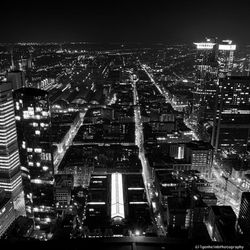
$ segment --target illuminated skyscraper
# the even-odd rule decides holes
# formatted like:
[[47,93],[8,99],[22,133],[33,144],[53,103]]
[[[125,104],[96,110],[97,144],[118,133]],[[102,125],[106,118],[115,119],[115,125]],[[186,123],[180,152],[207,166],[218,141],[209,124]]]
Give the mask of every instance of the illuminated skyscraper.
[[236,49],[236,45],[231,43],[233,42],[230,40],[223,40],[218,46],[218,55],[219,71],[220,73],[228,75],[228,76],[231,75],[232,67],[233,69],[234,52]]
[[212,140],[212,144],[215,148],[215,151],[224,151],[225,153],[234,154],[246,153],[250,137],[250,77],[242,76],[227,76],[229,77],[219,79],[214,115],[214,122]]
[[196,56],[196,87],[193,93],[194,99],[194,109],[197,113],[198,121],[202,123],[211,119],[213,113],[214,97],[216,90],[216,82],[218,71],[218,64],[217,60],[218,52],[216,39],[209,39],[207,38],[205,42],[195,43],[197,51]]
[[25,213],[23,196],[22,181],[21,176],[19,156],[17,140],[16,125],[15,126],[14,108],[12,94],[12,85],[8,82],[0,83],[0,189],[4,189],[8,198],[9,196],[13,201],[14,208],[17,216],[26,214]]
[[230,75],[233,68],[234,52],[236,49],[236,45],[230,40],[223,40],[221,43],[217,42],[217,39],[206,39],[206,42],[199,43],[195,43],[197,49],[196,64],[197,71],[196,74],[197,77],[196,88],[194,92],[194,106],[197,113],[198,121],[201,123],[208,122],[206,121],[213,122],[213,115],[215,107],[217,90],[218,86],[218,79],[225,78]]
[[197,74],[198,78],[200,81],[204,81],[206,77],[207,78],[212,78],[212,76],[216,76],[217,72],[217,69],[216,71],[218,65],[217,60],[217,46],[216,39],[209,39],[207,38],[205,42],[194,43],[196,47],[197,51],[196,56],[196,67],[198,71]]
[[54,182],[54,174],[52,154],[52,144],[42,138],[48,138],[49,129],[51,125],[49,104],[47,92],[42,90],[30,88],[22,88],[14,92],[17,130],[21,164],[25,194],[26,210],[29,217],[34,217],[35,223],[37,227],[42,229],[48,228],[53,218],[54,214],[53,186]]

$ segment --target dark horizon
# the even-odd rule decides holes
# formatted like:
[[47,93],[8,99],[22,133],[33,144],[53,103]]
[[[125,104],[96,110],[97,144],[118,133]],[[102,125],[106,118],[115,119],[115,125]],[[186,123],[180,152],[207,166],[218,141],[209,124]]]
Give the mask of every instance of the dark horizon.
[[21,2],[13,4],[3,4],[2,9],[7,10],[2,12],[0,18],[2,26],[0,43],[33,42],[63,42],[80,41],[104,43],[108,42],[112,43],[116,42],[121,43],[163,43],[174,44],[191,43],[195,41],[200,41],[207,36],[215,37],[216,36],[222,39],[232,39],[238,44],[246,44],[250,43],[250,35],[246,33],[250,19],[250,12],[249,3],[240,1],[234,3],[222,0],[217,3],[213,0],[202,4],[196,0],[183,3],[158,1],[154,3],[149,3],[141,2],[132,3],[132,1],[120,2],[111,0],[103,2],[95,1],[88,3],[73,1],[65,3],[43,1],[42,5]]

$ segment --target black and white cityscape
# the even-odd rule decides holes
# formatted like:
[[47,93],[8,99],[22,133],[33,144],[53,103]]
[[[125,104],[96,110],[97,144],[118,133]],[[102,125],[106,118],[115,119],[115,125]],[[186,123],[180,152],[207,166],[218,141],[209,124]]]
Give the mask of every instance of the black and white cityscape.
[[[140,41],[134,41],[132,37],[136,29],[125,39],[119,41],[123,28],[116,32],[117,26],[127,22],[122,20],[109,29],[110,39],[75,37],[70,36],[68,28],[74,25],[72,14],[62,39],[62,30],[58,31],[60,39],[51,39],[58,33],[50,34],[56,26],[48,27],[48,38],[43,31],[51,18],[49,13],[42,30],[40,22],[37,32],[42,32],[44,38],[23,34],[16,23],[17,34],[0,40],[0,242],[17,247],[23,245],[27,249],[57,248],[64,249],[89,249],[93,247],[100,249],[192,249],[250,249],[250,39],[240,34],[238,41],[236,31],[240,29],[240,16],[231,31],[219,30],[220,26],[209,26],[205,15],[206,24],[202,30],[200,25],[184,42],[182,36],[168,34],[170,38],[145,39],[145,33]],[[105,22],[105,12],[95,21],[99,8],[95,15],[87,14],[90,29],[94,30],[97,22]],[[54,21],[60,22],[60,15],[68,12],[65,6],[56,13]],[[219,6],[219,13],[230,10],[232,14],[239,4],[223,8]],[[26,28],[33,31],[37,21],[30,18]],[[150,10],[147,6],[139,9],[138,20]],[[109,27],[112,15],[119,16],[118,11],[111,15],[112,9],[106,13]],[[21,30],[27,19],[28,8],[20,22]],[[4,28],[6,37],[11,27],[13,32],[12,22]],[[173,17],[178,14],[178,6],[175,13],[168,14],[174,9],[168,8],[167,14]],[[124,28],[126,35],[133,22],[128,20],[129,25]],[[142,24],[131,14],[136,27]],[[187,20],[187,26],[193,21],[199,23],[199,19]],[[121,7],[121,18],[128,9]],[[156,22],[163,22],[162,11]],[[164,32],[164,24],[161,31],[158,25],[155,32]],[[104,8],[103,12],[112,7],[110,3]],[[82,16],[89,11],[86,6]],[[114,42],[115,33],[119,38]],[[153,27],[153,17],[149,29]],[[77,28],[82,23],[78,19]],[[44,7],[41,7],[45,18]]]

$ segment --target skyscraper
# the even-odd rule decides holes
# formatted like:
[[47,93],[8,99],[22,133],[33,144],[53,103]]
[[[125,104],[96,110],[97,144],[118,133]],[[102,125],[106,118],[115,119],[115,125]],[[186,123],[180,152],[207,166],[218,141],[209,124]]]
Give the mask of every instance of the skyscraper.
[[45,229],[49,227],[50,223],[53,219],[54,213],[53,186],[54,182],[54,174],[52,154],[52,144],[43,138],[48,138],[49,130],[51,126],[49,102],[48,99],[48,93],[42,90],[30,88],[22,88],[15,91],[14,94],[16,118],[18,141],[23,178],[25,194],[26,210],[29,217],[33,217],[38,228]]
[[249,139],[250,135],[250,77],[242,76],[227,76],[229,77],[219,79],[216,97],[216,101],[214,115],[214,122],[212,138],[212,144],[215,148],[215,151],[224,151],[225,153],[232,154],[230,153],[237,154],[246,153]]
[[8,82],[2,82],[0,85],[0,189],[4,189],[8,198],[9,196],[13,201],[14,208],[16,212],[16,216],[25,214],[23,198],[23,193],[20,166],[16,129],[14,111],[13,101],[12,94],[12,85]]
[[215,101],[218,78],[224,78],[230,76],[233,68],[234,52],[236,49],[236,45],[230,40],[224,40],[218,44],[217,39],[206,39],[206,42],[199,43],[195,43],[197,50],[196,63],[197,73],[196,71],[197,80],[196,89],[194,92],[194,102],[195,106],[198,106],[198,119],[200,122],[213,121],[213,113]]
[[242,195],[240,208],[238,220],[237,227],[239,234],[249,238],[250,232],[250,192],[243,192]]
[[233,69],[234,52],[236,49],[236,45],[231,43],[233,42],[230,40],[223,40],[218,46],[218,54],[219,72],[223,73],[221,74],[229,75],[227,76],[231,75],[232,67]]
[[213,107],[214,103],[214,97],[216,90],[216,82],[218,71],[218,47],[216,39],[209,39],[207,38],[205,42],[195,43],[197,51],[196,56],[196,87],[193,93],[194,99],[194,109],[197,113],[198,121],[202,123],[205,121],[211,120]]

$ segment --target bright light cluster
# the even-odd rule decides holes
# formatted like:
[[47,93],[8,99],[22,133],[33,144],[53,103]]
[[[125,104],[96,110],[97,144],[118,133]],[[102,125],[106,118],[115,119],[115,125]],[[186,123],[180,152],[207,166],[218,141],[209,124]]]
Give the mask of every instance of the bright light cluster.
[[113,173],[111,176],[111,218],[119,217],[121,218],[125,218],[124,207],[123,187],[122,178],[122,174],[120,173]]

